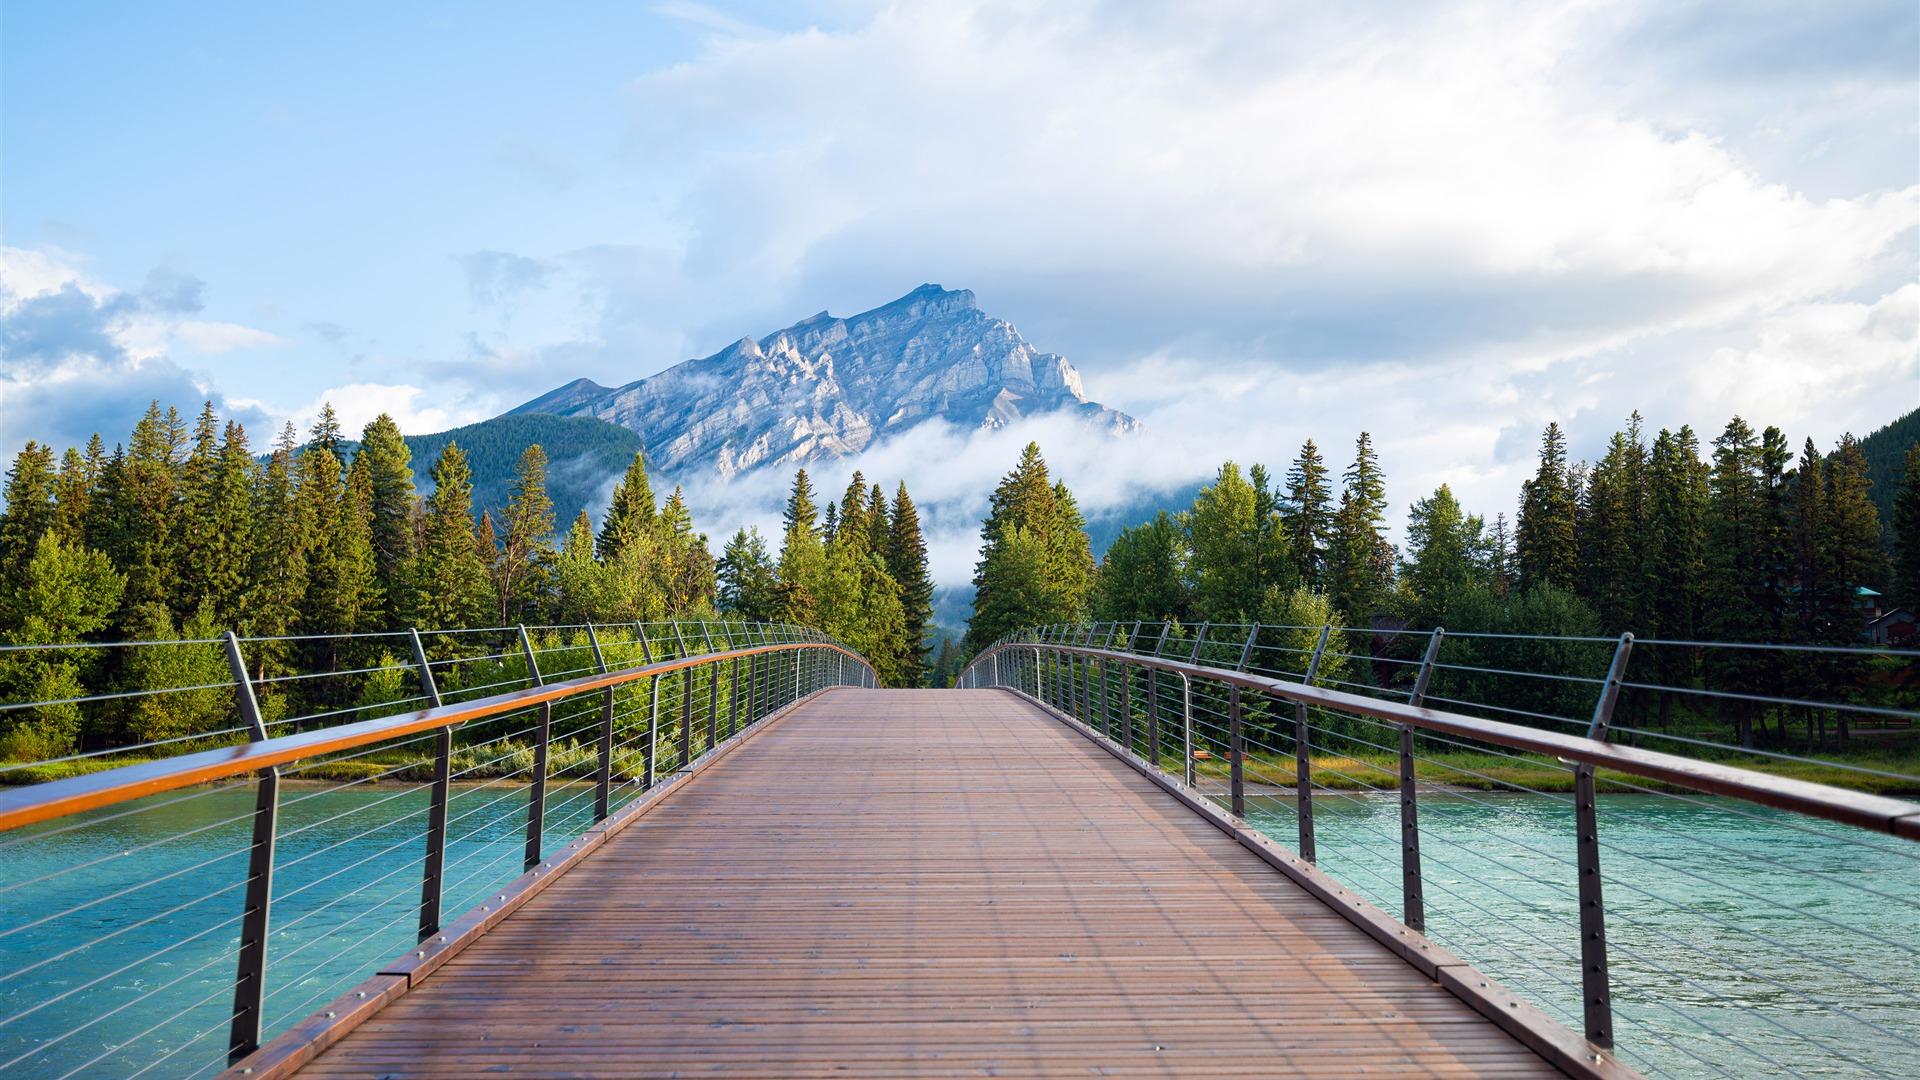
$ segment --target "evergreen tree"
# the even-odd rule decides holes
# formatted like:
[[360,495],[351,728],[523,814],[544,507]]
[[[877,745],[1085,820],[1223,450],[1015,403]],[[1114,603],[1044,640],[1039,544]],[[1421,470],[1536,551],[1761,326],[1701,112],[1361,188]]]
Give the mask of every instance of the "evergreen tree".
[[836,522],[829,542],[839,539],[843,533],[853,534],[847,538],[862,551],[872,550],[868,546],[871,533],[866,517],[867,493],[865,478],[857,469],[853,474],[840,502]]
[[427,502],[422,542],[414,570],[412,609],[420,626],[438,629],[459,629],[475,625],[493,603],[488,580],[489,563],[481,558],[482,544],[492,542],[477,535],[472,519],[470,470],[457,444],[448,444],[430,470],[435,489]]
[[1300,579],[1310,588],[1325,588],[1324,572],[1326,549],[1331,522],[1331,497],[1325,465],[1315,444],[1308,439],[1286,476],[1288,507],[1284,514],[1290,548],[1298,565]]
[[739,530],[726,546],[717,565],[718,605],[722,612],[749,622],[775,621],[779,615],[779,576],[766,544],[756,528]]
[[333,453],[336,457],[340,457],[343,438],[342,429],[337,416],[330,402],[326,402],[310,432],[309,448],[323,450]]
[[525,448],[519,461],[508,504],[505,533],[493,571],[493,583],[501,625],[541,622],[546,600],[547,577],[553,554],[551,538],[554,530],[553,507],[546,490],[547,462],[544,450],[537,444]]
[[798,625],[818,626],[818,602],[815,593],[825,577],[825,551],[818,528],[817,513],[809,478],[803,468],[797,470],[783,517],[784,529],[778,566],[779,580],[779,620]]
[[[297,441],[290,422],[285,425],[264,467],[256,472],[250,515],[255,523],[257,543],[253,546],[243,628],[252,635],[277,637],[296,633],[309,582],[307,555],[314,528],[305,503],[295,496],[294,465]],[[269,646],[259,662],[267,666],[284,658],[278,646]]]
[[[298,458],[299,474],[296,496],[303,508],[302,516],[310,528],[307,561],[308,582],[305,600],[300,609],[300,623],[304,634],[341,635],[356,633],[368,625],[379,604],[365,476],[358,487],[346,485],[340,461],[331,450],[311,446]],[[322,642],[313,659],[330,667],[338,665],[342,654],[333,642]]]
[[[1052,483],[1037,443],[1028,443],[1016,468],[1004,477],[991,497],[989,514],[982,527],[983,547],[974,578],[976,593],[965,648],[974,654],[1007,632],[1037,622],[1077,621],[1084,609],[1090,593],[1093,564],[1083,520],[1072,497],[1063,484]],[[1028,565],[1037,547],[1039,558],[1037,567]],[[1017,591],[1030,588],[1036,590],[1029,595]],[[1017,546],[1011,538],[1018,532]]]
[[1761,593],[1761,583],[1767,568],[1766,533],[1769,527],[1761,477],[1761,445],[1758,436],[1744,420],[1735,416],[1715,441],[1707,507],[1707,632],[1722,641],[1766,641],[1770,630]]
[[12,468],[8,472],[4,491],[5,511],[0,513],[0,579],[9,579],[33,557],[40,536],[54,526],[56,511],[56,478],[51,447],[30,440],[16,458]]
[[1098,621],[1128,622],[1197,621],[1186,586],[1186,545],[1184,535],[1172,516],[1162,509],[1149,522],[1123,529],[1107,549],[1098,571],[1093,597],[1093,616]]
[[1504,513],[1496,513],[1493,525],[1487,530],[1485,542],[1479,553],[1479,560],[1483,567],[1485,584],[1491,595],[1497,598],[1504,598],[1509,595],[1514,571],[1511,536]]
[[122,476],[122,489],[116,501],[117,518],[114,530],[119,541],[116,562],[129,577],[123,597],[123,626],[131,633],[138,633],[152,620],[140,611],[155,606],[185,615],[189,598],[178,586],[178,560],[174,545],[174,520],[178,510],[180,469],[186,442],[186,428],[176,409],[160,410],[156,400],[136,425],[130,440]]
[[1790,617],[1795,639],[1805,645],[1832,640],[1826,621],[1834,606],[1836,588],[1830,577],[1826,560],[1829,529],[1827,498],[1829,484],[1824,460],[1810,436],[1805,443],[1792,485],[1794,520],[1793,546],[1795,587],[1790,608]]
[[1606,454],[1588,476],[1580,533],[1581,593],[1597,613],[1603,632],[1618,633],[1640,625],[1640,606],[1644,599],[1641,536],[1646,499],[1645,486],[1646,447],[1641,434],[1641,418],[1637,412],[1630,417],[1628,429],[1611,437]]
[[[1706,549],[1706,467],[1700,459],[1697,439],[1691,428],[1685,425],[1677,432],[1662,430],[1656,438],[1649,456],[1645,572],[1650,599],[1644,611],[1642,625],[1634,631],[1641,636],[1677,640],[1693,640],[1700,629]],[[1690,662],[1685,650],[1661,649],[1656,654],[1667,667],[1663,672],[1670,685],[1684,685]]]
[[927,686],[928,633],[933,624],[933,583],[929,573],[927,548],[922,534],[917,511],[905,484],[900,482],[887,515],[890,531],[886,547],[889,572],[899,586],[907,650],[904,660],[904,683],[909,686]]
[[412,454],[395,421],[384,412],[364,427],[359,451],[355,454],[352,469],[367,471],[376,577],[384,595],[383,618],[389,629],[405,625],[408,581],[414,552],[414,506],[416,497],[411,466]]
[[681,488],[677,487],[662,507],[656,528],[659,539],[656,564],[662,592],[669,611],[678,616],[696,615],[710,608],[715,589],[715,564],[707,546],[707,536],[694,532],[691,516]]
[[643,453],[636,453],[623,478],[616,487],[597,542],[598,554],[604,560],[612,560],[639,537],[651,529],[656,517],[656,507],[644,459]]
[[[64,453],[55,483],[54,510],[51,528],[63,541],[84,546],[88,537],[95,491],[99,479],[92,460],[83,456],[78,449],[68,448]],[[95,449],[99,447],[99,438],[96,433],[91,441]]]
[[1515,532],[1518,586],[1523,590],[1545,585],[1570,590],[1576,586],[1578,573],[1577,528],[1577,501],[1567,460],[1564,436],[1556,422],[1550,422],[1543,435],[1537,475],[1523,486],[1522,504]]
[[1413,596],[1413,621],[1426,628],[1442,624],[1448,605],[1465,589],[1478,587],[1485,574],[1473,559],[1483,527],[1479,518],[1466,516],[1447,485],[1442,484],[1430,497],[1415,501],[1409,512],[1407,557],[1401,563],[1402,581]]
[[1386,506],[1383,477],[1368,433],[1362,431],[1357,441],[1355,460],[1345,474],[1340,506],[1334,516],[1330,531],[1325,572],[1326,590],[1334,606],[1362,625],[1368,625],[1372,616],[1382,612],[1393,592],[1394,553],[1381,531]]
[[1885,565],[1877,509],[1872,501],[1865,457],[1857,440],[1849,433],[1843,436],[1828,465],[1826,568],[1835,587],[1832,621],[1835,644],[1858,644],[1865,635],[1865,618],[1859,605],[1858,591],[1884,582]]
[[868,533],[866,543],[868,550],[886,559],[891,543],[892,530],[888,507],[884,492],[880,484],[875,483],[870,486],[864,517]]
[[1893,547],[1892,591],[1895,603],[1913,608],[1920,607],[1920,442],[1908,447],[1905,454],[1899,487],[1892,504],[1891,518]]
[[1239,622],[1257,607],[1265,593],[1261,549],[1265,523],[1260,520],[1260,499],[1256,488],[1242,477],[1238,465],[1230,461],[1221,466],[1214,482],[1199,491],[1191,508],[1183,517],[1190,553],[1187,570],[1194,603],[1201,618],[1216,622]]

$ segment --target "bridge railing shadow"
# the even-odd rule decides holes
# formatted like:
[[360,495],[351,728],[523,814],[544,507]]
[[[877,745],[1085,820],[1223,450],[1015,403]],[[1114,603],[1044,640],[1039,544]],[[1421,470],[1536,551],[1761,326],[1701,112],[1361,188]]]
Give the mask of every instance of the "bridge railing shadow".
[[1661,641],[1263,625],[1081,624],[1040,627],[1010,635],[975,657],[957,685],[1010,687],[1078,721],[1091,734],[1266,834],[1292,841],[1301,857],[1531,1000],[1602,1048],[1652,1075],[1920,1075],[1920,809],[1912,736],[1920,652]]
[[[106,743],[41,759],[0,762],[0,895],[0,1073],[10,1076],[213,1075],[372,976],[416,955],[421,963],[483,910],[497,910],[760,723],[800,699],[833,686],[876,684],[865,659],[819,630],[783,625],[685,621],[303,637],[16,647],[0,650],[0,666],[53,673],[35,683],[53,692],[0,704],[0,751]],[[70,675],[83,665],[116,670],[125,689],[88,695]]]

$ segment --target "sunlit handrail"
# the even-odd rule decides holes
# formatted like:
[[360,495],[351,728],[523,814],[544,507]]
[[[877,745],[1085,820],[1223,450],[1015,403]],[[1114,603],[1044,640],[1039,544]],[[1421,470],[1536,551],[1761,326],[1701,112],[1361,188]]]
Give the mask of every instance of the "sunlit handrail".
[[1008,641],[985,649],[962,673],[962,681],[973,679],[984,663],[999,655],[1041,652],[1132,664],[1257,691],[1300,704],[1364,716],[1390,723],[1475,739],[1755,803],[1920,841],[1920,804],[1756,771],[1439,710],[1226,669],[1127,652],[1034,641]]
[[832,640],[804,640],[730,649],[643,664],[639,666],[485,697],[464,703],[429,708],[312,731],[133,764],[29,786],[0,789],[0,832],[149,795],[259,771],[296,760],[342,751],[403,736],[455,726],[459,724],[699,666],[767,653],[823,649],[841,654],[872,671],[862,656]]

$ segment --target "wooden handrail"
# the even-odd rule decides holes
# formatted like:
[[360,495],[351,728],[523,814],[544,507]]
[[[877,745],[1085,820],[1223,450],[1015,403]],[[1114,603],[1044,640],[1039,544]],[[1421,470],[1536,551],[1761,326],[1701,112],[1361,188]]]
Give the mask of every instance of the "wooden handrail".
[[115,768],[39,784],[0,790],[0,832],[149,795],[254,772],[277,765],[458,724],[709,663],[766,653],[807,649],[827,649],[845,654],[871,671],[867,661],[851,650],[829,641],[805,641],[748,647],[657,662],[638,667],[432,708]]
[[986,649],[969,667],[996,653],[1038,650],[1135,664],[1253,690],[1298,703],[1464,737],[1598,767],[1920,841],[1920,803],[1886,797],[1724,765],[1430,708],[1413,706],[1295,682],[1125,652],[1037,642],[1009,642]]

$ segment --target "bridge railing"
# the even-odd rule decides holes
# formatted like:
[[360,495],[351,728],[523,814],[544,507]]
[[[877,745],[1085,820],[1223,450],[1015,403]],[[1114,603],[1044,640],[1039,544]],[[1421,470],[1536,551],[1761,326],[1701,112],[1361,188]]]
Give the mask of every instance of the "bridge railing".
[[[1920,1075],[1920,835],[1920,804],[1896,796],[1914,791],[1911,691],[1920,690],[1920,651],[1764,648],[1708,643],[1359,631],[1330,627],[1084,624],[1023,630],[981,651],[957,685],[1011,687],[1065,713],[1145,767],[1262,832],[1289,837],[1302,857],[1439,945],[1527,995],[1589,1040],[1649,1073],[1677,1075],[1833,1074]],[[1828,750],[1847,738],[1853,759],[1788,751],[1792,721]],[[1838,670],[1873,692],[1833,694]],[[1761,692],[1742,691],[1723,675],[1736,665]],[[1793,687],[1795,673],[1829,694],[1822,698]]]
[[668,622],[267,639],[227,636],[215,640],[14,648],[0,653],[16,669],[85,651],[119,650],[118,667],[148,680],[140,689],[0,702],[0,734],[42,723],[156,733],[156,738],[1,767],[0,858],[0,1073],[10,1076],[208,1076],[256,1051],[264,1041],[360,984],[359,998],[436,963],[461,939],[538,889],[560,863],[576,858],[746,730],[799,699],[835,685],[875,685],[875,673],[859,655],[815,629],[734,622]]

